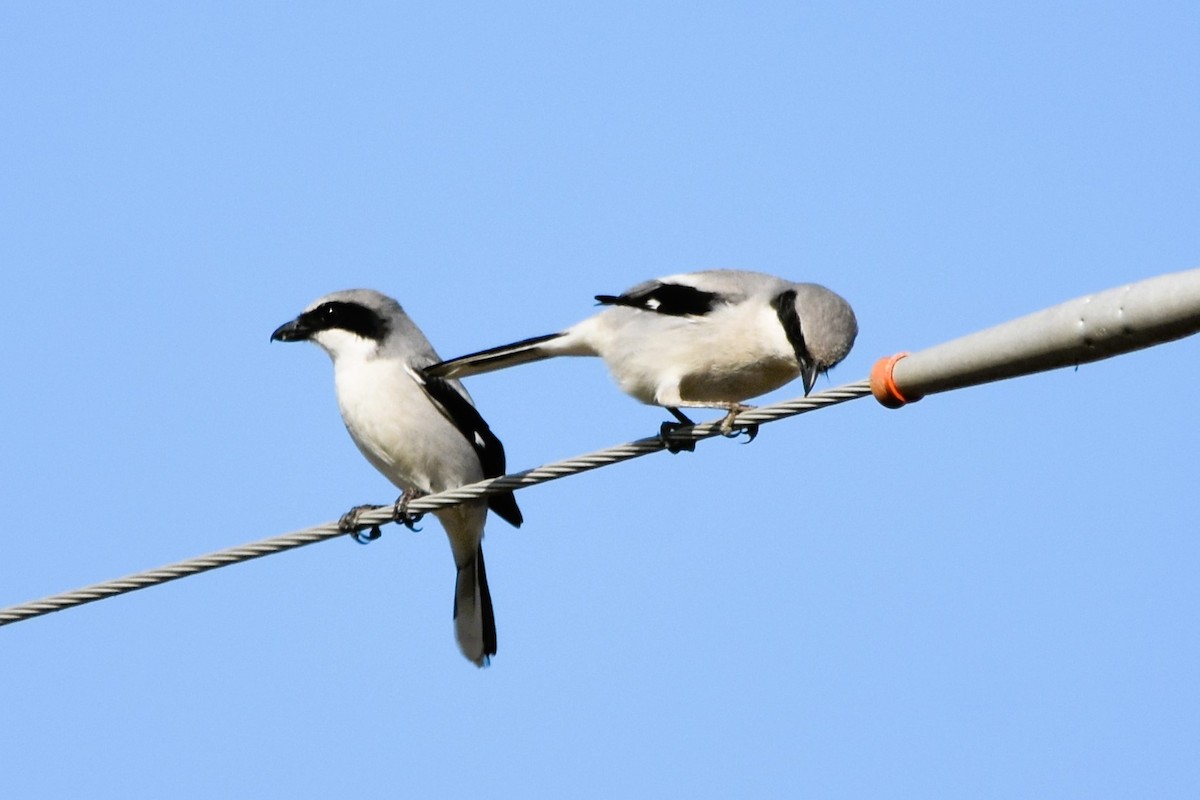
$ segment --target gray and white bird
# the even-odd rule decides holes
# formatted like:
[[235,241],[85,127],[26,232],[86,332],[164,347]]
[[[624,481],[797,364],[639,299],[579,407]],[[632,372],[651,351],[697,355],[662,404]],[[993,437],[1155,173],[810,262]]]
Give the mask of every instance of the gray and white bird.
[[[366,459],[405,494],[400,503],[415,495],[440,492],[505,473],[504,449],[458,381],[422,375],[421,370],[440,359],[426,338],[395,300],[373,290],[358,289],[333,293],[315,301],[296,318],[274,330],[271,341],[313,341],[324,349],[333,361],[337,401],[347,430]],[[457,573],[454,607],[456,640],[465,657],[483,667],[496,652],[496,629],[481,545],[488,508],[516,527],[523,518],[511,491],[434,512],[449,536]]]
[[792,282],[763,273],[732,270],[711,270],[670,276],[641,283],[618,295],[597,295],[596,300],[609,308],[558,333],[533,338],[455,358],[426,368],[424,375],[445,378],[464,377],[558,356],[597,356],[603,359],[621,389],[644,403],[666,407],[684,423],[690,422],[680,411],[680,406],[727,409],[726,430],[746,399],[771,391],[800,376],[807,396],[819,375],[839,363],[850,351],[857,335],[857,322],[851,306],[837,294],[817,284]]

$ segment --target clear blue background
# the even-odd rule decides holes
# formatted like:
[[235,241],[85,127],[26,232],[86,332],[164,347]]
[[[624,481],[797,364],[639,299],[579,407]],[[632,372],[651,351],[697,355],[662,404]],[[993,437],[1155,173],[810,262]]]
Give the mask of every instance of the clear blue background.
[[[269,332],[326,291],[368,285],[397,296],[444,356],[558,329],[592,313],[592,297],[655,276],[712,267],[750,268],[828,284],[855,304],[862,328],[856,349],[823,386],[859,380],[879,356],[928,346],[1095,290],[1200,265],[1200,11],[1195,3],[1012,3],[968,10],[957,4],[491,4],[6,2],[0,10],[0,347],[2,351],[0,606],[31,599],[333,519],[354,503],[389,501],[396,493],[356,453],[337,416],[328,361],[315,347],[269,345]],[[1083,367],[942,395],[894,413],[867,399],[765,428],[753,446],[712,440],[690,456],[657,455],[520,493],[526,527],[488,526],[488,566],[498,614],[500,654],[480,672],[458,655],[450,625],[453,568],[441,529],[391,530],[370,548],[332,541],[0,629],[0,797],[48,797],[1197,797],[1200,792],[1200,527],[1194,339]],[[651,434],[665,415],[616,392],[599,361],[562,360],[471,380],[469,387],[519,469]]]

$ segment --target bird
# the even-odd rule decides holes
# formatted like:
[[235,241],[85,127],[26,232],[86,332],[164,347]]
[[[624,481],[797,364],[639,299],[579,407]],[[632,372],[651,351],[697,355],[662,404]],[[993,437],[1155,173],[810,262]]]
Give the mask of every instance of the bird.
[[[505,473],[504,449],[459,381],[423,375],[421,369],[440,361],[434,348],[396,300],[372,289],[338,291],[317,299],[292,320],[273,330],[271,341],[312,341],[332,358],[337,400],[345,427],[366,460],[403,492],[395,508],[402,521],[411,522],[406,509],[408,501],[421,494],[441,492]],[[457,644],[466,658],[482,668],[497,651],[495,619],[485,568],[482,546],[486,516],[489,509],[517,528],[524,519],[511,491],[434,512],[448,536],[457,571],[453,615]],[[344,515],[342,525],[353,527],[359,506]]]
[[[772,391],[800,376],[807,396],[818,378],[844,359],[851,350],[858,330],[855,314],[846,299],[815,283],[797,283],[759,272],[717,269],[668,276],[639,283],[618,295],[595,295],[604,310],[558,333],[539,336],[461,356],[424,368],[425,376],[450,379],[466,377],[558,356],[599,356],[621,389],[643,403],[666,407],[683,425],[693,424],[679,409],[690,407],[726,409],[721,431],[728,434],[736,415],[747,408],[742,401]],[[663,425],[664,436],[672,426]]]

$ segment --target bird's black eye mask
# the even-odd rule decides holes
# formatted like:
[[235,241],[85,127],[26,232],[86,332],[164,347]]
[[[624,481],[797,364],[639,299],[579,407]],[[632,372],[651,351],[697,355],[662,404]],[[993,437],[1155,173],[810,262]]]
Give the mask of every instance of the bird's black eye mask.
[[795,290],[787,290],[776,296],[772,301],[781,325],[789,342],[792,346],[798,362],[805,363],[811,361],[812,357],[809,353],[802,333],[801,322],[795,306],[797,294]]
[[302,328],[312,333],[322,330],[342,329],[377,342],[382,341],[386,336],[389,330],[387,321],[374,311],[358,303],[338,301],[330,301],[300,315],[297,321]]

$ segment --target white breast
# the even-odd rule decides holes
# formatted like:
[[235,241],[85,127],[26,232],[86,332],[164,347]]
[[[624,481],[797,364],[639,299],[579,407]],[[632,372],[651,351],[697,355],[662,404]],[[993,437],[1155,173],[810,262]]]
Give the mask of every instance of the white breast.
[[339,406],[347,429],[364,456],[398,488],[437,492],[483,479],[482,469],[473,447],[442,413],[399,361],[384,358],[335,363],[335,380]]

